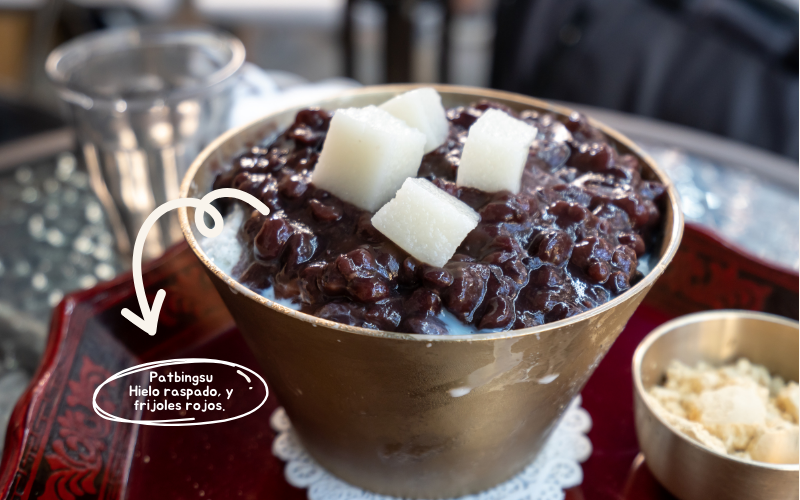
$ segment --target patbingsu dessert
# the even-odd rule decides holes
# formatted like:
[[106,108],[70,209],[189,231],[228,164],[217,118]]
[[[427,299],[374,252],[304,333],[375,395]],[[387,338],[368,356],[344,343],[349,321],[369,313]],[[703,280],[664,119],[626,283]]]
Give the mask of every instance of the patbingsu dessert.
[[445,110],[437,91],[423,87],[398,96],[378,106],[334,110],[304,109],[288,129],[235,159],[230,169],[216,177],[213,188],[233,187],[252,194],[269,206],[271,213],[266,217],[237,202],[226,202],[226,235],[201,244],[212,261],[245,286],[283,304],[321,318],[372,329],[423,334],[452,334],[520,329],[560,320],[601,305],[630,288],[646,271],[646,257],[660,231],[664,185],[642,177],[639,161],[632,155],[619,154],[609,140],[577,112],[562,123],[553,116],[531,110],[518,112],[488,101]]

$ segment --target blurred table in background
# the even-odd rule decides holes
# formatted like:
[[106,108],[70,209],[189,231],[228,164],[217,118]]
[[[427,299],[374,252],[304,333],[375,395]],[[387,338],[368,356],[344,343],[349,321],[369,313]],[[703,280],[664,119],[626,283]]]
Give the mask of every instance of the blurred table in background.
[[[51,309],[68,291],[91,288],[100,281],[109,280],[130,266],[115,254],[109,223],[89,185],[87,174],[71,149],[49,154],[63,137],[40,139],[40,146],[31,150],[31,160],[0,168],[0,374],[0,446],[10,410],[36,368],[44,343]],[[791,271],[797,272],[800,236],[797,165],[776,156],[728,140],[658,122],[602,110],[583,109],[598,119],[630,136],[659,162],[674,180],[680,192],[687,221],[705,225],[754,256]],[[326,97],[356,85],[352,80],[338,79],[312,84],[289,74],[263,72],[251,66],[245,73],[236,95],[230,126],[240,125],[278,108]]]

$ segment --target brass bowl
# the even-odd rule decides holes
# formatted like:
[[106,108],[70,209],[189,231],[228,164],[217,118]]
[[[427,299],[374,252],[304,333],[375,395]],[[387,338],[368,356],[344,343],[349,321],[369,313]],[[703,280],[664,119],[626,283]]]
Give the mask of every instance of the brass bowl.
[[778,374],[786,380],[798,381],[798,322],[765,313],[722,310],[691,314],[668,322],[651,332],[638,347],[633,357],[633,371],[635,399],[635,417],[637,436],[648,467],[661,484],[681,500],[753,500],[776,499],[789,500],[798,498],[798,464],[772,464],[741,459],[716,452],[673,429],[655,413],[643,396],[649,388],[662,382],[668,364],[675,358],[691,366],[703,361],[716,365],[730,363],[742,357],[764,366],[773,374]]
[[[552,324],[507,332],[458,336],[433,336],[385,332],[348,326],[291,310],[244,287],[213,264],[199,246],[187,208],[180,210],[181,227],[189,244],[203,264],[261,366],[273,392],[284,407],[304,447],[326,469],[351,484],[378,493],[404,497],[443,498],[482,491],[513,476],[533,460],[567,406],[579,392],[652,285],[675,255],[682,233],[683,221],[675,188],[656,164],[628,139],[594,122],[614,141],[621,152],[636,154],[648,175],[667,185],[667,199],[659,261],[645,278],[621,296],[592,310]],[[200,197],[207,193],[215,176],[229,165],[233,156],[291,124],[298,107],[271,114],[251,124],[224,134],[207,147],[191,166],[181,186],[181,197]],[[446,108],[488,98],[518,110],[529,109],[550,112],[565,120],[571,110],[522,95],[467,87],[437,86]],[[306,104],[331,109],[380,103],[414,85],[365,87],[331,99]]]

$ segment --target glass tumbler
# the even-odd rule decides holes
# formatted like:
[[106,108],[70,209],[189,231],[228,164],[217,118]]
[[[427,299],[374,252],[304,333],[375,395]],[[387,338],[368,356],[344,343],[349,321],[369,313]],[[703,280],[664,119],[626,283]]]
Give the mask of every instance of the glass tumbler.
[[[156,207],[179,196],[179,184],[188,166],[206,144],[227,129],[228,116],[232,103],[233,86],[245,59],[245,50],[241,41],[231,35],[208,29],[177,29],[148,27],[102,31],[79,37],[56,48],[46,60],[46,72],[55,85],[75,127],[80,148],[94,189],[105,207],[114,230],[118,249],[123,256],[129,256],[141,224]],[[151,230],[144,246],[143,258],[155,258],[172,243],[183,238],[175,212],[162,217]]]

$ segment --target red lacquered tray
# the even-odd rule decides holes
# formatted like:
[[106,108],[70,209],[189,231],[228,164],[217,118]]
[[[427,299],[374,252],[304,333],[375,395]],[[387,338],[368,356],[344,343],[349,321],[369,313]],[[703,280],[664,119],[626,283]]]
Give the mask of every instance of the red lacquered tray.
[[[271,454],[272,432],[267,418],[279,403],[272,397],[257,412],[235,421],[196,427],[153,427],[111,422],[99,418],[92,409],[93,390],[112,374],[141,362],[172,358],[203,357],[234,362],[260,371],[196,258],[185,245],[180,245],[147,267],[144,282],[149,295],[162,288],[168,293],[160,315],[158,335],[150,337],[127,322],[119,313],[123,306],[138,310],[129,274],[90,290],[69,295],[55,310],[48,344],[41,366],[13,412],[0,468],[0,498],[61,500],[118,499],[303,499],[306,493],[287,484],[283,477],[283,463]],[[584,484],[567,492],[570,499],[658,499],[671,497],[655,482],[640,458],[634,431],[630,363],[635,346],[653,328],[678,312],[712,307],[675,292],[676,283],[702,287],[704,298],[725,295],[719,306],[771,310],[797,317],[797,277],[741,256],[734,249],[720,255],[704,233],[689,228],[676,263],[645,305],[641,306],[583,390],[584,404],[595,422],[590,436],[595,452],[584,465]],[[751,293],[728,294],[731,283]],[[707,252],[719,256],[708,265],[703,264]],[[216,376],[239,377],[229,369]]]

